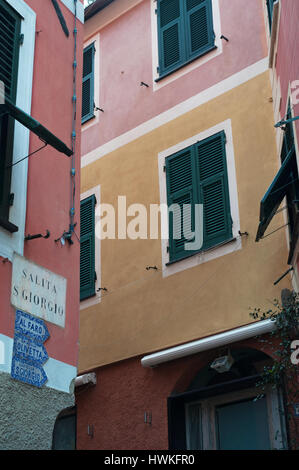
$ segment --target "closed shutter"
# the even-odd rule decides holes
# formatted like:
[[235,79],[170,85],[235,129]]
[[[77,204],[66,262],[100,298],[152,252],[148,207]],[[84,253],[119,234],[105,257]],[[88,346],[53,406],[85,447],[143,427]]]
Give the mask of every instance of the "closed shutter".
[[93,43],[84,49],[83,58],[83,72],[82,95],[82,123],[86,122],[86,121],[94,116],[94,54],[95,52],[94,43]]
[[[15,104],[16,102],[18,74],[20,39],[21,17],[4,0],[0,0],[0,81],[4,83],[5,99]],[[11,184],[11,166],[13,154],[14,126],[14,119],[7,114],[0,117],[0,218],[2,222],[8,221],[9,217]]]
[[4,0],[0,0],[0,81],[4,82],[5,88],[5,97],[15,104],[17,87],[18,68],[20,37],[20,30],[21,18]]
[[[170,261],[174,261],[186,256],[186,253],[190,255],[193,252],[189,250],[186,252],[185,247],[185,243],[193,241],[192,240],[190,231],[194,232],[194,204],[197,203],[196,176],[194,154],[194,148],[190,147],[180,152],[171,156],[166,159],[167,191],[168,201],[168,205],[171,210],[169,212],[169,241]],[[191,209],[188,212],[188,207]]]
[[184,53],[183,8],[183,3],[179,0],[160,0],[158,6],[159,44],[160,66],[160,73],[170,71],[184,60]]
[[158,17],[159,66],[159,75],[163,76],[172,71],[214,48],[215,37],[213,30],[212,5],[210,0],[158,0],[158,7],[157,11]]
[[[232,238],[232,221],[231,216],[225,146],[225,132],[220,132],[185,149],[171,156],[166,159],[167,205],[178,209],[169,211],[169,247],[170,257],[169,262],[173,262],[191,255],[200,250],[186,249],[185,244],[193,241],[192,235],[195,230],[195,204],[203,204],[203,243],[201,250],[206,250]],[[188,211],[182,209],[187,205],[192,209]]]
[[207,249],[228,239],[232,238],[232,223],[230,207],[225,146],[225,134],[222,132],[202,141],[197,144],[197,160],[199,176],[200,201],[203,205],[204,221],[204,240],[203,249]]
[[187,55],[189,59],[199,55],[210,49],[214,46],[214,42],[215,36],[213,30],[212,9],[210,0],[186,0],[186,5],[187,9],[186,16],[187,51]]
[[80,208],[80,226],[81,224],[80,233],[80,300],[85,299],[95,294],[95,220],[95,208],[96,200],[94,195],[93,195],[81,201]]

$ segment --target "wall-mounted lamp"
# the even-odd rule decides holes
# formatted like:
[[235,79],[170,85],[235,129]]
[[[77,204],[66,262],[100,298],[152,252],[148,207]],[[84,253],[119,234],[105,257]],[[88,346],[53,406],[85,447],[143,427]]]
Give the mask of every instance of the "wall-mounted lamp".
[[218,357],[214,360],[210,366],[211,368],[215,370],[219,373],[223,373],[229,371],[231,367],[234,362],[234,360],[231,355],[229,351],[228,354],[224,356]]
[[70,229],[69,231],[66,231],[62,234],[63,235],[54,241],[56,242],[60,241],[61,245],[64,246],[66,241],[71,245],[74,243],[72,239],[73,232],[74,231]]

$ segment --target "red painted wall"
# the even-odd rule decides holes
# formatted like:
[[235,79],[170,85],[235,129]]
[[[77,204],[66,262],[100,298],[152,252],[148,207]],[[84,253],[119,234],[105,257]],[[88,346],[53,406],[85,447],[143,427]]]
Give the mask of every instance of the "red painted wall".
[[[77,419],[77,450],[92,450],[96,449],[105,450],[168,450],[168,429],[167,398],[174,392],[179,393],[185,391],[193,378],[203,367],[215,358],[215,350],[204,353],[198,354],[163,364],[151,369],[142,367],[139,357],[110,365],[97,370],[97,386],[86,385],[76,389]],[[239,344],[235,343],[233,347],[250,347],[256,349],[261,349],[261,344],[254,340],[250,340]],[[144,412],[152,413],[152,424],[144,424]],[[88,433],[88,427],[93,429],[93,438]]]
[[[74,245],[62,245],[53,241],[62,235],[69,228],[71,201],[71,159],[48,146],[44,150],[29,158],[26,224],[25,234],[45,234],[48,229],[51,234],[50,239],[38,239],[25,242],[24,257],[47,269],[67,278],[66,324],[64,329],[46,322],[51,336],[47,342],[47,352],[50,357],[76,366],[78,355],[79,301],[79,260],[80,246],[75,234],[73,237]],[[71,35],[67,38],[63,32],[51,1],[28,0],[27,3],[37,14],[31,115],[40,122],[71,148],[72,120],[73,107],[72,98],[73,94],[74,26],[74,15],[60,1],[59,3]],[[83,24],[77,20],[78,35],[77,40],[77,105],[75,166],[77,171],[76,178],[76,197],[75,210],[76,234],[80,235],[80,151],[82,52]],[[13,338],[15,310],[10,304],[11,278],[12,267],[10,262],[0,258],[1,333]],[[31,133],[30,138],[30,153],[40,147],[43,143]]]

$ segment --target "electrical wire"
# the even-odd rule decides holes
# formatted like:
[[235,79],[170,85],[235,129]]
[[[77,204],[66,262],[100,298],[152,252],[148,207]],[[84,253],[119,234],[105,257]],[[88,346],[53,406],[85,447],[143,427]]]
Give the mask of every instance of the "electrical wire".
[[37,153],[46,147],[48,144],[46,141],[43,146],[32,152],[26,156],[19,160],[5,167],[5,169],[8,169],[27,159],[31,156]]

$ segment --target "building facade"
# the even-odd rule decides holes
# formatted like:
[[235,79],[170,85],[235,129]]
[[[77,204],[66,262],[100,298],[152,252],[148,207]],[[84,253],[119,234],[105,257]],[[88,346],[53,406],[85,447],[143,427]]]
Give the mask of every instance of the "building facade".
[[[268,208],[265,213],[261,212],[259,230],[257,234],[257,240],[263,235],[267,227],[272,228],[275,223],[275,211],[283,200],[284,219],[286,226],[286,233],[288,248],[288,257],[285,265],[291,270],[294,289],[298,292],[298,137],[299,128],[298,124],[299,106],[298,92],[299,84],[298,78],[299,66],[299,60],[295,45],[297,40],[297,31],[295,26],[299,16],[298,3],[288,0],[283,2],[273,1],[268,1],[269,19],[269,25],[267,37],[269,48],[269,65],[271,76],[274,114],[277,146],[277,157],[280,168],[261,202],[261,211],[263,210],[265,205],[269,204]],[[283,189],[275,192],[274,185]]]
[[80,219],[79,191],[80,133],[81,121],[75,117],[77,110],[81,109],[81,94],[82,58],[78,51],[82,50],[84,12],[83,1],[0,0],[0,11],[0,187],[0,389],[0,449],[52,449],[54,424],[62,411],[74,407],[74,381],[77,374],[79,320],[78,316],[79,294],[79,281],[78,277],[80,245],[75,233],[79,229]]
[[[283,394],[267,389],[263,399],[255,401],[257,380],[264,366],[271,361],[271,352],[255,338],[259,335],[268,335],[274,326],[272,321],[254,321],[250,314],[254,308],[268,311],[284,289],[292,289],[293,272],[284,276],[288,254],[285,230],[280,230],[256,244],[260,204],[267,188],[279,170],[277,132],[274,126],[272,87],[273,75],[269,68],[271,49],[269,18],[273,11],[263,1],[223,0],[151,0],[110,1],[98,0],[85,10],[82,127],[81,193],[80,354],[79,364],[80,384],[77,389],[77,447],[83,449],[266,449],[288,447],[287,427],[283,415]],[[275,216],[278,226],[285,225],[282,211]]]

